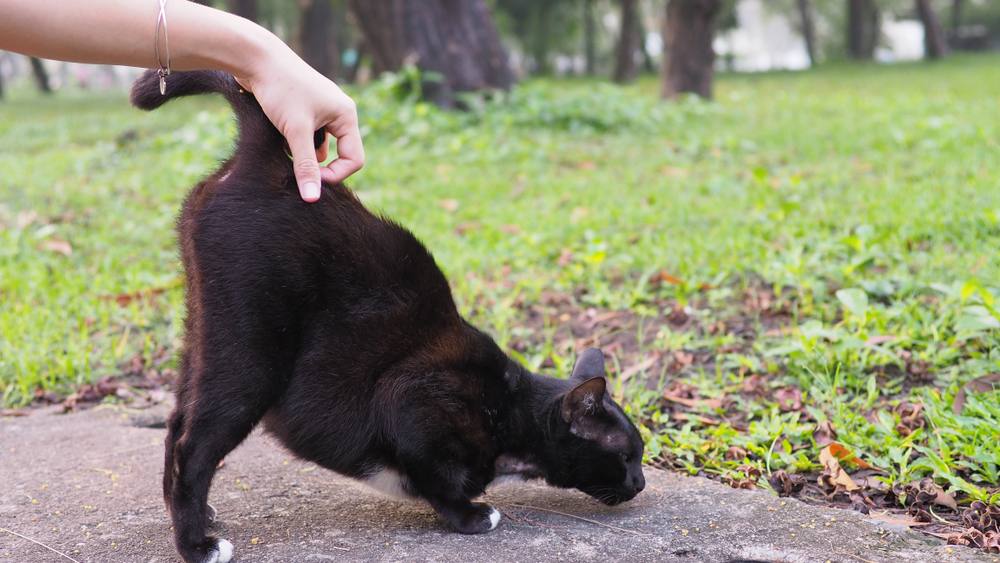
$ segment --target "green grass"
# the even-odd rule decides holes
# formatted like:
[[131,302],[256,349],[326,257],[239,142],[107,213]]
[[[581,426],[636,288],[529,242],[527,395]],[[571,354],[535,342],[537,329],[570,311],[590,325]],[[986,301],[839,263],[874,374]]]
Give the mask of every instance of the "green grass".
[[[424,104],[394,100],[390,81],[356,92],[366,132],[367,168],[351,182],[367,203],[406,224],[427,243],[452,281],[461,308],[506,346],[527,341],[519,353],[532,367],[556,373],[572,359],[572,343],[555,339],[554,319],[543,330],[524,323],[523,306],[554,292],[573,294],[577,307],[631,310],[654,327],[666,303],[684,303],[703,326],[735,315],[755,318],[757,336],[747,350],[725,351],[734,336],[671,332],[665,324],[640,354],[679,349],[712,353],[715,362],[645,376],[689,383],[701,398],[728,397],[728,406],[710,416],[739,411],[745,423],[710,425],[670,420],[660,392],[635,376],[624,389],[629,410],[644,424],[650,459],[689,471],[730,475],[743,464],[808,471],[818,468],[811,432],[817,420],[832,420],[843,442],[886,471],[890,484],[928,475],[975,498],[995,497],[1000,474],[1000,410],[997,393],[972,396],[962,415],[953,414],[950,403],[962,383],[1000,369],[1000,320],[995,299],[1000,296],[1000,141],[998,57],[953,58],[939,65],[833,66],[813,72],[720,77],[716,102],[658,103],[653,80],[623,89],[587,80],[524,83],[508,100],[486,104],[467,114],[446,114]],[[184,192],[226,155],[233,132],[228,112],[218,100],[184,100],[148,116],[128,108],[124,97],[62,96],[45,101],[22,94],[0,106],[0,405],[26,405],[39,389],[64,393],[76,385],[117,373],[136,356],[145,362],[177,349],[183,310],[172,223]],[[746,312],[740,295],[768,287],[790,330],[765,332],[767,311]],[[902,400],[922,404],[925,426],[903,437],[894,408]],[[783,413],[772,395],[780,387],[803,392],[803,409]],[[756,397],[738,392],[754,374],[766,376],[768,393]],[[658,286],[645,281],[662,269],[682,282]],[[120,306],[114,296],[166,289]],[[747,459],[726,459],[732,445],[746,449]],[[73,246],[70,256],[52,250],[57,239]]]

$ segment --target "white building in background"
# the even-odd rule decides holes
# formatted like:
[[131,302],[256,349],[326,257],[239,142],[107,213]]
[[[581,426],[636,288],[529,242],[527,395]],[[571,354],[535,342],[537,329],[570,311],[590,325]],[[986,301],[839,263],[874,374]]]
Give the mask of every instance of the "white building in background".
[[[742,0],[736,4],[738,28],[718,33],[714,44],[720,67],[747,72],[774,70],[796,70],[808,68],[810,64],[804,40],[797,28],[798,22],[791,19],[787,13],[767,9],[766,0]],[[892,20],[890,14],[884,14],[882,24],[883,41],[876,53],[876,59],[881,62],[891,62],[920,59],[923,55],[923,28],[920,22],[915,20]],[[655,39],[648,40],[649,46],[658,48],[662,45],[658,33]],[[822,22],[817,20],[817,25],[822,27]]]
[[808,68],[810,64],[805,44],[801,35],[793,26],[786,14],[766,8],[764,0],[744,0],[736,4],[738,27],[718,34],[714,44],[720,65],[739,71],[792,70]]

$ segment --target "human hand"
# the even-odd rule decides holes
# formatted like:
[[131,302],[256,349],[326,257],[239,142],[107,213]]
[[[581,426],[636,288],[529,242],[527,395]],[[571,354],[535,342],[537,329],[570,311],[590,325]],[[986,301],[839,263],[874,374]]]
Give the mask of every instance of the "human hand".
[[[266,115],[286,139],[292,156],[295,176],[302,200],[314,202],[320,198],[320,181],[331,183],[341,182],[363,166],[365,158],[355,103],[334,83],[313,69],[283,44],[276,42],[243,74],[236,74],[237,81],[254,95]],[[323,130],[336,138],[338,158],[323,168],[317,163],[327,159],[329,145],[325,142],[317,149],[314,144],[314,131]]]

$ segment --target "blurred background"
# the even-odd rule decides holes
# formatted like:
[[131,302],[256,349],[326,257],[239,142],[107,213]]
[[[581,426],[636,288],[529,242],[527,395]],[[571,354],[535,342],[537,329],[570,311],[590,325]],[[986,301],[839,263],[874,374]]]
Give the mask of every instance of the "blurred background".
[[[398,70],[410,64],[438,73],[437,103],[453,104],[452,92],[508,87],[517,79],[534,76],[598,76],[625,83],[642,74],[663,74],[663,94],[691,91],[708,96],[711,88],[701,77],[670,71],[669,54],[673,51],[697,66],[729,71],[803,70],[825,62],[848,59],[888,63],[946,56],[950,51],[988,51],[1000,47],[1000,4],[986,0],[720,0],[673,2],[658,0],[470,0],[466,2],[429,2],[322,0],[202,0],[204,4],[231,11],[266,26],[294,47],[313,66],[337,82],[365,84],[384,71]],[[42,93],[67,88],[94,89],[125,88],[136,75],[136,70],[37,60],[6,53],[0,55],[0,90],[23,88],[29,81]],[[467,26],[455,32],[454,25]]]
[[[1000,253],[1000,2],[993,0],[231,0],[214,4],[265,24],[356,99],[367,153],[366,167],[347,182],[367,206],[402,223],[426,243],[447,275],[461,312],[531,370],[565,377],[579,349],[599,345],[608,357],[612,392],[641,428],[649,464],[864,511],[893,510],[936,523],[924,528],[973,545],[984,542],[985,518],[963,512],[974,499],[1000,505]],[[42,61],[0,52],[0,417],[40,404],[67,411],[98,404],[138,408],[169,400],[183,328],[183,283],[173,224],[186,192],[230,155],[235,129],[229,108],[216,96],[180,99],[149,115],[130,108],[126,91],[137,70]],[[831,465],[832,445],[857,457],[840,457],[857,482]]]

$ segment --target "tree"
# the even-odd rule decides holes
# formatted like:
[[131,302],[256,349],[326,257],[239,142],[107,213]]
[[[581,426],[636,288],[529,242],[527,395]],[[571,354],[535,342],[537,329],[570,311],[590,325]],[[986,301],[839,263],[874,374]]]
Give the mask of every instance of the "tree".
[[339,33],[334,24],[335,20],[335,12],[333,2],[329,0],[299,0],[301,12],[297,43],[302,57],[308,64],[321,73],[332,79],[341,76],[340,60]]
[[817,45],[813,9],[810,0],[797,0],[798,9],[801,22],[801,32],[806,45],[807,52],[811,66],[817,65]]
[[35,57],[30,57],[30,64],[35,82],[39,90],[44,94],[49,94],[53,92],[48,73],[42,60]]
[[409,63],[414,64],[425,73],[423,93],[426,98],[444,107],[456,106],[456,93],[492,89],[508,90],[516,80],[509,64],[508,56],[484,0],[350,0],[349,5],[361,29],[376,67],[385,70],[396,70]]
[[638,12],[637,0],[620,0],[621,6],[620,31],[616,51],[615,66],[613,76],[614,82],[625,83],[634,79],[637,74],[635,55],[640,48],[641,36],[640,18]]
[[849,57],[861,60],[870,60],[874,58],[874,52],[880,37],[881,20],[879,11],[873,0],[847,0],[848,21],[847,26],[847,49]]
[[252,21],[257,22],[259,18],[258,9],[258,4],[257,0],[227,0],[226,5],[228,11]]
[[596,56],[596,25],[594,17],[593,0],[583,0],[583,41],[585,64],[585,74],[591,75],[595,74]]
[[947,47],[945,34],[943,28],[937,15],[930,3],[930,0],[915,0],[917,13],[924,27],[924,43],[925,57],[932,59],[937,59],[943,57],[947,52]]
[[951,31],[953,36],[957,36],[958,30],[961,24],[964,5],[964,0],[952,0],[951,15]]
[[664,26],[664,48],[662,82],[662,97],[671,98],[683,93],[693,93],[706,98],[711,98],[714,69],[715,53],[712,45],[714,37],[716,21],[721,9],[721,0],[668,0],[666,7],[666,20]]

